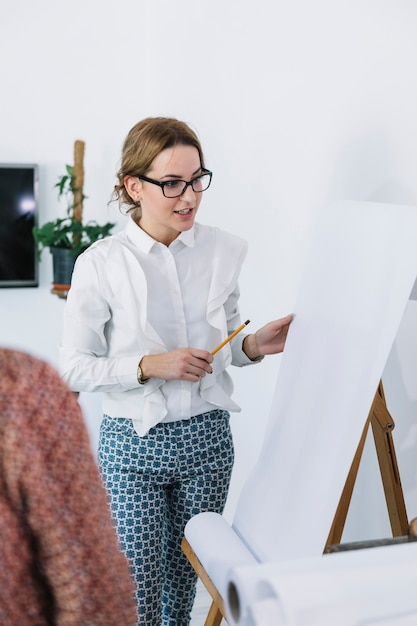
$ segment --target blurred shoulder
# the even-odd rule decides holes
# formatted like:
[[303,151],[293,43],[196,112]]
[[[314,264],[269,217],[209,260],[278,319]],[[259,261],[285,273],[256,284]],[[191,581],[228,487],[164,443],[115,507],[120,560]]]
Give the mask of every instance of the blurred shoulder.
[[57,372],[53,367],[45,361],[28,353],[22,351],[6,348],[0,348],[0,390],[6,385],[9,390],[15,384],[24,382],[26,386],[33,385],[33,380],[41,378],[46,382],[51,379],[54,383],[58,380],[62,382]]

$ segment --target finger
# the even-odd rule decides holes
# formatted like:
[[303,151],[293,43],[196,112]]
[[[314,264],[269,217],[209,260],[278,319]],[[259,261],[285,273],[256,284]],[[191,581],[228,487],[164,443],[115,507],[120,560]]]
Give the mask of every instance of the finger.
[[199,373],[201,374],[195,373],[187,372],[185,376],[184,375],[184,380],[187,380],[191,382],[198,382],[204,377],[206,373],[204,372]]
[[196,362],[190,362],[185,366],[186,374],[190,376],[194,379],[198,379],[201,378],[211,371],[211,367],[206,363],[199,360]]
[[[204,375],[207,373],[211,373],[212,371],[212,367],[208,361],[204,358],[198,358],[193,364],[197,369],[198,373],[202,373]],[[209,353],[208,354],[210,358],[212,362],[213,360],[213,356]]]
[[196,375],[196,376],[200,378],[204,377],[207,373],[211,373],[212,370],[211,367],[206,364],[207,365],[201,366],[197,366],[190,369],[190,373],[192,373]]
[[194,349],[193,350],[192,354],[191,352],[192,357],[193,357],[199,361],[205,362],[203,363],[205,364],[210,364],[214,359],[213,355],[209,352],[204,350]]

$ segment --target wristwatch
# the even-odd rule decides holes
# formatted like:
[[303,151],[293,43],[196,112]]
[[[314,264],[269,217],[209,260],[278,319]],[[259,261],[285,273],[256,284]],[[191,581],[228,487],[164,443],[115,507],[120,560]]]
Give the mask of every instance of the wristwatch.
[[140,361],[137,367],[137,377],[138,383],[142,385],[147,383],[149,380],[149,378],[143,378],[142,371],[140,365]]

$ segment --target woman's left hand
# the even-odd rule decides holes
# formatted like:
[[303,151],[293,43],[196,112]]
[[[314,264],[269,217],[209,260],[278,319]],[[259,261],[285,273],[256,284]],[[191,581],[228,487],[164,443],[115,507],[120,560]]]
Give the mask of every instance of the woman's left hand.
[[286,340],[289,328],[294,316],[291,314],[283,318],[269,322],[258,330],[253,334],[246,337],[244,343],[243,348],[245,353],[252,361],[261,356],[280,353],[284,350]]

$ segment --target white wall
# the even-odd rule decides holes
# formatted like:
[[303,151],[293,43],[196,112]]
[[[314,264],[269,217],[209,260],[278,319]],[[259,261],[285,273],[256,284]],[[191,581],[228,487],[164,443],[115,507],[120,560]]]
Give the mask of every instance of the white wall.
[[[317,207],[341,198],[416,203],[417,90],[415,76],[417,5],[411,0],[259,0],[256,4],[245,0],[213,0],[209,3],[196,0],[121,0],[103,3],[96,0],[75,0],[69,5],[43,0],[32,3],[16,0],[3,11],[0,27],[2,97],[0,103],[0,162],[36,162],[40,164],[41,222],[61,214],[53,187],[66,162],[71,162],[74,139],[86,141],[85,217],[105,221],[112,217],[123,223],[116,210],[107,208],[123,139],[133,123],[148,115],[175,115],[190,123],[199,133],[215,180],[200,209],[200,222],[215,223],[248,239],[251,246],[241,281],[241,316],[252,319],[250,329],[293,310],[311,222]],[[395,439],[410,518],[417,515],[417,466],[416,302],[410,302],[384,376],[387,399],[397,424]],[[56,364],[64,303],[50,293],[51,261],[47,252],[42,260],[39,289],[0,289],[0,344],[23,348]],[[233,418],[237,457],[228,511],[231,516],[240,487],[259,451],[280,361],[279,355],[257,367],[233,372],[236,384],[235,398],[244,409]],[[345,538],[349,539],[389,535],[378,475],[370,445],[359,477]],[[100,416],[99,399],[84,393],[81,400],[95,447]]]

